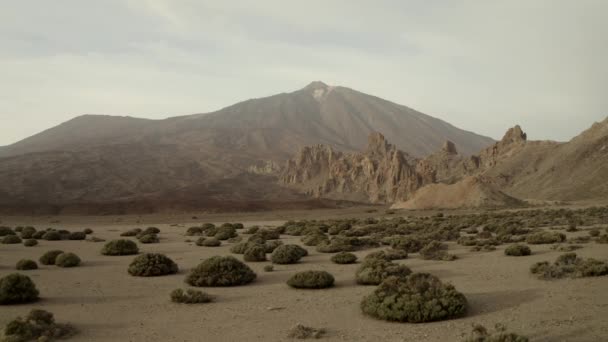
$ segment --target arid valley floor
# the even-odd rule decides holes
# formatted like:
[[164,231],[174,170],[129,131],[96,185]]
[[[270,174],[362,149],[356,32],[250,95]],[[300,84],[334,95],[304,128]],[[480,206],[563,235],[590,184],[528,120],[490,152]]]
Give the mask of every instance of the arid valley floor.
[[[287,341],[287,331],[298,323],[327,330],[324,341],[460,341],[468,335],[474,323],[491,327],[501,322],[511,331],[526,335],[533,341],[608,341],[608,276],[547,281],[536,279],[528,269],[537,261],[552,261],[562,253],[552,250],[550,244],[532,245],[532,256],[510,257],[504,255],[505,244],[490,252],[471,252],[470,248],[449,241],[449,252],[459,257],[454,261],[423,261],[416,253],[396,262],[405,264],[415,272],[428,272],[453,285],[467,297],[469,307],[466,316],[452,320],[423,324],[391,323],[364,316],[359,306],[362,299],[376,287],[356,285],[355,271],[365,255],[387,247],[355,251],[360,262],[350,265],[338,265],[330,261],[331,254],[317,252],[314,247],[306,247],[310,254],[294,265],[275,265],[273,273],[262,270],[271,261],[246,263],[258,274],[254,283],[243,286],[202,289],[217,298],[212,303],[196,305],[175,304],[170,301],[169,294],[173,289],[189,287],[183,282],[187,272],[205,259],[217,255],[232,255],[229,250],[234,243],[223,241],[221,247],[200,247],[186,240],[195,238],[185,236],[186,228],[203,223],[242,222],[246,228],[253,225],[276,227],[288,220],[357,217],[388,218],[411,215],[434,215],[436,212],[414,212],[400,211],[386,216],[384,207],[372,212],[365,208],[259,213],[253,214],[214,214],[123,216],[1,217],[0,226],[32,225],[39,228],[52,227],[74,231],[91,228],[95,237],[107,240],[118,239],[121,233],[136,227],[159,227],[160,244],[139,244],[140,251],[166,254],[180,266],[176,275],[144,278],[130,276],[126,271],[134,256],[104,256],[99,254],[104,242],[76,241],[40,241],[36,247],[25,247],[21,244],[0,244],[0,277],[14,272],[14,264],[22,258],[37,260],[46,250],[57,249],[76,253],[82,260],[80,267],[66,268],[39,265],[39,270],[19,271],[31,277],[40,291],[41,300],[31,304],[3,306],[0,310],[0,326],[36,307],[54,312],[57,322],[70,322],[79,331],[70,341]],[[286,281],[293,273],[304,270],[325,270],[334,275],[336,282],[334,288],[318,290],[296,290],[287,286]],[[591,242],[575,251],[579,256],[608,260],[608,245]],[[588,235],[589,227],[578,227],[579,231],[565,233],[569,238]],[[281,235],[282,242],[301,244],[299,236]],[[445,212],[459,215],[465,212]]]

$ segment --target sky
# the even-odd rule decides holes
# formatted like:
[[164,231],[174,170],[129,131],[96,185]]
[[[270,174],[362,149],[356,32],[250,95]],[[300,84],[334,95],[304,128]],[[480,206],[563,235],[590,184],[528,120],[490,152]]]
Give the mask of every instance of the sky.
[[71,0],[0,0],[0,145],[10,144],[82,114],[108,114],[160,119],[173,116],[214,111],[243,100],[296,90],[315,80],[354,89],[402,104],[449,122],[461,128],[499,139],[509,127],[519,123],[532,139],[567,140],[608,115],[608,19],[608,0],[479,0],[475,1],[381,0],[372,1],[328,0],[287,1],[283,0],[115,0],[93,1]]

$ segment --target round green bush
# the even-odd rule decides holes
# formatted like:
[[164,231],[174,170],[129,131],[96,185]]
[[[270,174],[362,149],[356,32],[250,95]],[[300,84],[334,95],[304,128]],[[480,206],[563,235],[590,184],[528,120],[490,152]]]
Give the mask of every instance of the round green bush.
[[84,232],[72,232],[68,235],[68,239],[71,240],[85,240],[86,238],[86,233]]
[[82,231],[86,234],[84,235],[89,235],[93,233],[93,230],[89,228],[87,228]]
[[252,269],[242,262],[231,256],[215,256],[204,261],[191,271],[185,280],[189,285],[198,287],[209,286],[235,286],[247,284],[255,280],[256,276]]
[[22,242],[22,239],[16,235],[6,235],[2,240],[2,244],[18,244]]
[[192,227],[188,228],[185,235],[188,236],[198,236],[203,235],[203,229],[200,227]]
[[39,259],[39,262],[43,265],[55,265],[57,256],[65,252],[58,250],[50,250],[52,251],[48,251],[42,255]]
[[274,269],[273,265],[268,265],[264,266],[263,270],[266,272],[273,272],[274,270]]
[[456,257],[452,255],[447,253],[448,246],[445,244],[438,241],[433,240],[423,247],[419,252],[422,259],[427,260],[437,260],[450,261],[456,259]]
[[219,240],[228,240],[228,239],[236,237],[238,234],[233,226],[226,226],[224,225],[219,228],[214,236],[214,237]]
[[33,227],[25,227],[21,232],[21,238],[24,239],[28,239],[32,238],[35,233],[36,233],[36,229]]
[[55,261],[55,265],[59,267],[65,268],[69,268],[79,266],[81,262],[81,260],[76,254],[72,253],[62,253],[57,256],[57,257]]
[[288,244],[279,246],[275,249],[271,255],[271,261],[276,264],[292,264],[297,263],[300,259],[308,254],[308,252],[300,246]]
[[290,287],[304,289],[320,289],[332,287],[334,284],[334,277],[329,273],[325,271],[305,271],[303,272],[299,272],[292,276],[287,282]]
[[10,227],[4,226],[0,226],[0,237],[3,237],[9,235],[15,235],[16,233]]
[[527,235],[526,242],[529,244],[548,244],[564,242],[566,240],[566,236],[562,233],[545,231],[541,231]]
[[32,260],[28,259],[22,259],[17,262],[16,267],[17,270],[33,270],[38,269],[38,266],[36,262]]
[[23,241],[24,246],[29,247],[36,246],[38,243],[39,242],[35,239],[27,239]]
[[244,254],[244,260],[250,262],[257,262],[266,261],[266,251],[264,246],[260,245],[254,245],[247,249]]
[[365,256],[365,259],[370,259],[377,258],[384,259],[388,261],[399,260],[407,259],[409,254],[405,251],[401,250],[390,249],[386,249],[388,250],[383,250],[371,253]]
[[171,292],[171,300],[176,303],[187,304],[193,304],[208,303],[212,301],[213,297],[204,292],[197,290],[189,289],[185,292],[181,289],[177,289]]
[[271,241],[266,241],[264,244],[265,251],[266,253],[270,253],[274,252],[275,249],[284,244],[283,243],[283,242],[279,240],[269,240]]
[[196,241],[196,245],[200,246],[209,247],[217,247],[221,245],[221,241],[215,238],[211,237],[212,238],[206,237],[208,238],[202,237]]
[[39,292],[32,280],[28,277],[17,273],[12,273],[0,279],[0,305],[15,304],[34,302],[34,301],[38,300]]
[[133,276],[147,277],[160,276],[178,273],[178,267],[175,262],[163,254],[151,253],[147,253],[138,256],[132,261],[128,269],[128,273]]
[[444,284],[435,276],[424,273],[416,273],[406,278],[390,277],[383,281],[372,294],[364,298],[361,304],[361,308],[364,313],[375,318],[391,321],[417,323],[445,320],[454,318],[464,315],[467,309],[467,301],[464,295],[459,292],[450,284]]
[[366,259],[363,263],[357,270],[355,275],[357,283],[363,285],[377,285],[387,278],[391,276],[402,278],[409,276],[412,272],[407,266],[394,263],[384,259],[375,259]]
[[531,250],[528,246],[519,244],[515,244],[506,248],[504,252],[506,256],[526,256],[531,255]]
[[61,234],[57,231],[52,230],[46,232],[42,235],[42,239],[49,241],[56,241],[61,240]]
[[122,239],[118,240],[113,240],[106,243],[102,249],[101,252],[102,255],[114,256],[131,255],[138,254],[139,250],[136,243],[130,240]]
[[337,264],[352,264],[356,262],[358,257],[354,254],[349,252],[341,252],[331,257],[331,261]]
[[157,235],[152,233],[147,234],[141,235],[138,237],[138,241],[141,243],[146,244],[159,243],[159,239]]
[[3,341],[11,342],[24,341],[53,341],[70,337],[77,332],[70,324],[56,324],[52,313],[42,310],[33,309],[25,318],[18,317],[7,324],[4,330],[4,337]]
[[134,237],[141,233],[142,231],[142,229],[138,228],[134,228],[120,234],[121,237]]
[[43,230],[39,231],[36,231],[32,236],[33,239],[42,239],[44,235],[45,233],[46,235],[46,231],[42,231]]

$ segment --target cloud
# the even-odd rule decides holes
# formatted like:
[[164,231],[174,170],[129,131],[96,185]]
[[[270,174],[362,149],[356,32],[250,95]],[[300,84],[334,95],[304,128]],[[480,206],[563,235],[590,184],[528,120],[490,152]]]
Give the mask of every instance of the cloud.
[[0,145],[10,143],[84,113],[102,113],[156,118],[212,111],[241,100],[295,90],[314,80],[346,86],[400,103],[445,120],[462,128],[499,138],[509,126],[520,123],[533,139],[566,140],[607,115],[608,98],[603,94],[608,77],[608,47],[605,43],[608,26],[602,15],[608,11],[608,3],[601,1],[480,1],[442,2],[385,0],[376,2],[328,1],[285,2],[277,1],[112,0],[91,3],[74,0],[51,2],[24,0],[5,5],[0,15],[0,34],[3,44],[0,54],[0,73],[3,79],[0,89]]

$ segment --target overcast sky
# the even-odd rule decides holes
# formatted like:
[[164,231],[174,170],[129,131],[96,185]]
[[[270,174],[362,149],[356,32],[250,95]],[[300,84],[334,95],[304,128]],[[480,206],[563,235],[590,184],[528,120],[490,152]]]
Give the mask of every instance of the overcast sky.
[[472,131],[499,139],[509,126],[520,123],[532,139],[566,140],[608,115],[608,0],[415,1],[391,0],[378,1],[326,0],[289,1],[275,0],[204,1],[200,0],[111,0],[96,1],[70,0],[1,0],[0,11],[0,145],[9,144],[82,114],[107,114],[154,118],[213,111],[242,100],[296,90],[315,80],[348,87],[400,103]]

